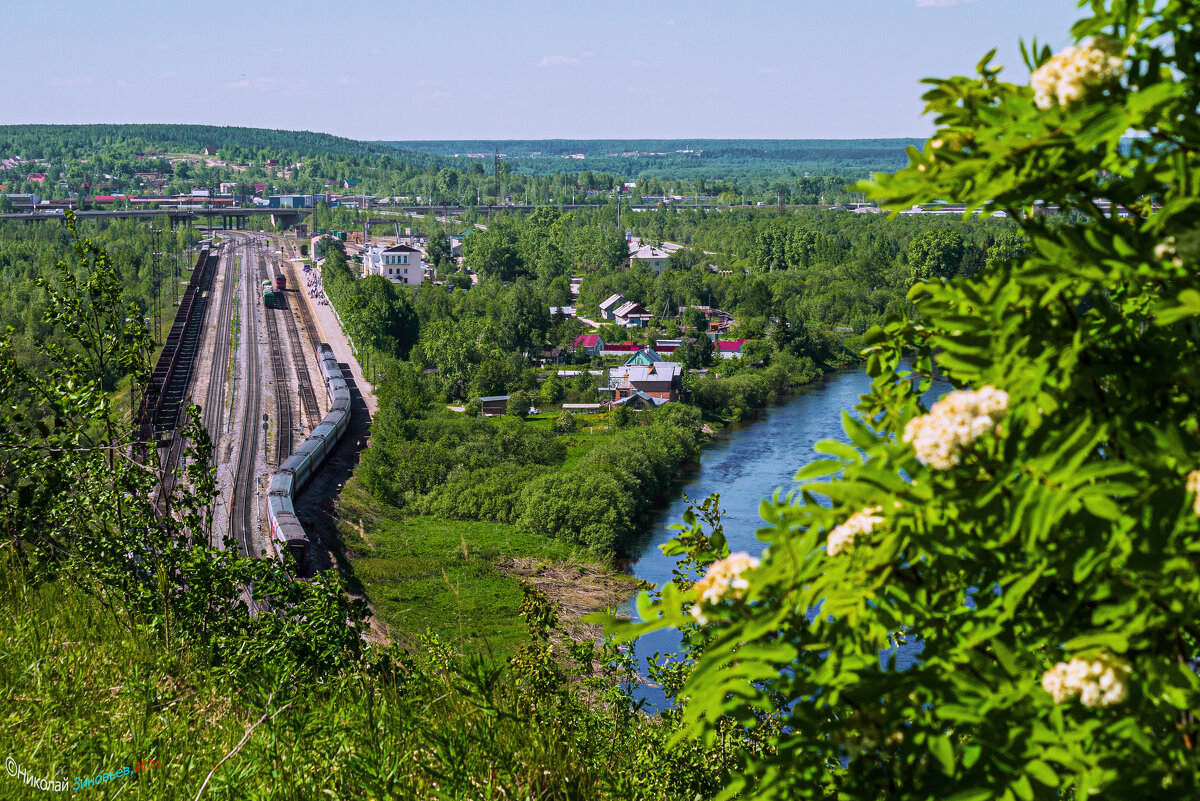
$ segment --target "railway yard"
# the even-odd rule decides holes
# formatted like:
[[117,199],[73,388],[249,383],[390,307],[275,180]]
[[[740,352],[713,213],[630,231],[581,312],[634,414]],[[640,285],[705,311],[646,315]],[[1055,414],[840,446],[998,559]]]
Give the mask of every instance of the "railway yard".
[[[301,295],[298,271],[271,249],[264,235],[229,231],[210,254],[210,277],[199,289],[200,302],[208,306],[191,325],[199,330],[194,365],[190,368],[189,397],[202,408],[203,423],[212,440],[220,494],[209,539],[218,548],[229,538],[244,555],[278,557],[282,546],[273,541],[268,517],[267,488],[272,476],[321,422],[332,401],[317,361],[319,335],[309,307]],[[271,287],[269,306],[264,304],[265,287]],[[286,288],[278,292],[276,283],[280,275]]]

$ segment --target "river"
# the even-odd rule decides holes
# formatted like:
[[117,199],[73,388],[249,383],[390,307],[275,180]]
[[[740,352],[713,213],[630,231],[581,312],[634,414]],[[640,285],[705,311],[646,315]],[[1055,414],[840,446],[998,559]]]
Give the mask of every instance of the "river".
[[[819,441],[832,438],[847,441],[841,422],[842,411],[851,411],[870,387],[870,379],[862,367],[834,371],[801,388],[783,402],[763,409],[755,420],[723,430],[704,450],[698,467],[678,488],[676,500],[658,514],[636,547],[628,569],[636,577],[660,586],[671,581],[675,557],[665,557],[659,548],[677,533],[668,527],[679,522],[688,505],[682,495],[698,501],[719,492],[725,533],[730,550],[759,554],[765,545],[755,536],[762,523],[759,513],[760,502],[779,488],[785,493],[797,486],[792,478],[800,467],[820,456],[812,448]],[[635,644],[638,668],[644,672],[645,657],[658,653],[671,653],[678,649],[679,639],[674,629],[646,635]],[[662,703],[663,696],[650,686],[639,693],[651,707]],[[928,404],[950,387],[935,387],[925,399]],[[631,615],[633,599],[619,612]]]

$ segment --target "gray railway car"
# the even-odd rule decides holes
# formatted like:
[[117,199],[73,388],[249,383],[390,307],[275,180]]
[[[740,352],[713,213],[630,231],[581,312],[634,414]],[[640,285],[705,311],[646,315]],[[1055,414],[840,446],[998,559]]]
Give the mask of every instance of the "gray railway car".
[[351,415],[350,392],[337,360],[328,344],[322,342],[318,349],[318,359],[331,407],[321,422],[271,477],[268,494],[268,517],[272,536],[278,544],[292,554],[301,572],[306,571],[309,555],[309,539],[294,511],[293,498],[309,481],[336,446],[348,427]]

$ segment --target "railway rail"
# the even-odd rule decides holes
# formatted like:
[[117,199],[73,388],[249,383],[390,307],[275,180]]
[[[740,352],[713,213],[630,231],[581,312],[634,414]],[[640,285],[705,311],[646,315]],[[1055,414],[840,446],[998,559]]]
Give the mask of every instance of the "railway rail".
[[[291,299],[287,290],[276,293],[276,302],[283,311],[296,374],[296,384],[306,431],[310,430],[316,425],[320,418],[319,408],[310,377],[307,358],[302,346],[296,320],[291,308]],[[300,290],[295,282],[293,271],[289,270],[292,275],[286,276],[295,292]],[[297,299],[298,306],[305,308],[304,299]],[[320,344],[313,342],[314,352]]]
[[209,435],[215,453],[220,440],[221,428],[220,424],[223,413],[229,356],[228,352],[235,299],[238,293],[238,271],[241,267],[239,254],[231,252],[226,255],[225,276],[216,324],[215,341],[211,362],[211,370],[203,408],[203,424]]
[[[270,357],[274,382],[274,391],[277,435],[275,445],[275,464],[280,466],[292,452],[294,428],[293,430],[291,401],[288,389],[287,375],[279,332],[278,319],[275,308],[268,308],[260,302],[266,323],[267,334],[270,348]],[[283,292],[276,292],[274,304],[278,304]],[[273,282],[268,260],[267,280]]]
[[[310,344],[319,357],[321,341],[309,304],[300,297],[297,308],[309,339]],[[294,267],[289,264],[288,276],[296,290],[299,294],[301,285]]]
[[261,400],[259,384],[258,314],[253,305],[258,301],[257,262],[253,248],[246,246],[246,262],[240,281],[246,311],[242,328],[245,351],[246,383],[243,393],[245,397],[240,439],[237,456],[233,492],[230,505],[229,531],[244,556],[252,556],[252,543],[255,478],[255,465],[258,447]]

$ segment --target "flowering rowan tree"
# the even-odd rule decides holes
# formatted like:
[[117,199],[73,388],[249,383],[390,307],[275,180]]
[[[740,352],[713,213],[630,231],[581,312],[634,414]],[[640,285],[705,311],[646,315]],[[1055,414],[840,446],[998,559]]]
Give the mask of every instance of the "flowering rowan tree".
[[[916,285],[911,292],[917,311],[865,336],[873,389],[845,426],[851,445],[828,440],[817,447],[828,456],[797,474],[806,484],[796,497],[763,502],[762,561],[715,562],[713,579],[685,591],[668,585],[657,604],[643,597],[635,630],[705,621],[713,636],[681,692],[684,734],[711,741],[730,715],[751,731],[784,700],[785,725],[767,748],[749,755],[730,792],[763,798],[938,799],[1184,798],[1199,786],[1200,626],[1200,447],[1200,116],[1200,5],[1188,2],[1095,0],[1073,31],[1077,44],[1056,55],[1036,45],[1025,53],[1032,80],[1006,83],[988,55],[975,76],[935,80],[925,97],[939,130],[899,174],[878,177],[862,189],[892,210],[937,200],[964,201],[972,212],[1004,212],[1021,226],[1028,243],[1020,259],[992,265],[971,278]],[[924,642],[918,665],[899,671],[879,654],[902,637]],[[957,388],[930,408],[919,401],[935,372]],[[901,370],[901,355],[912,356],[913,371]]]

